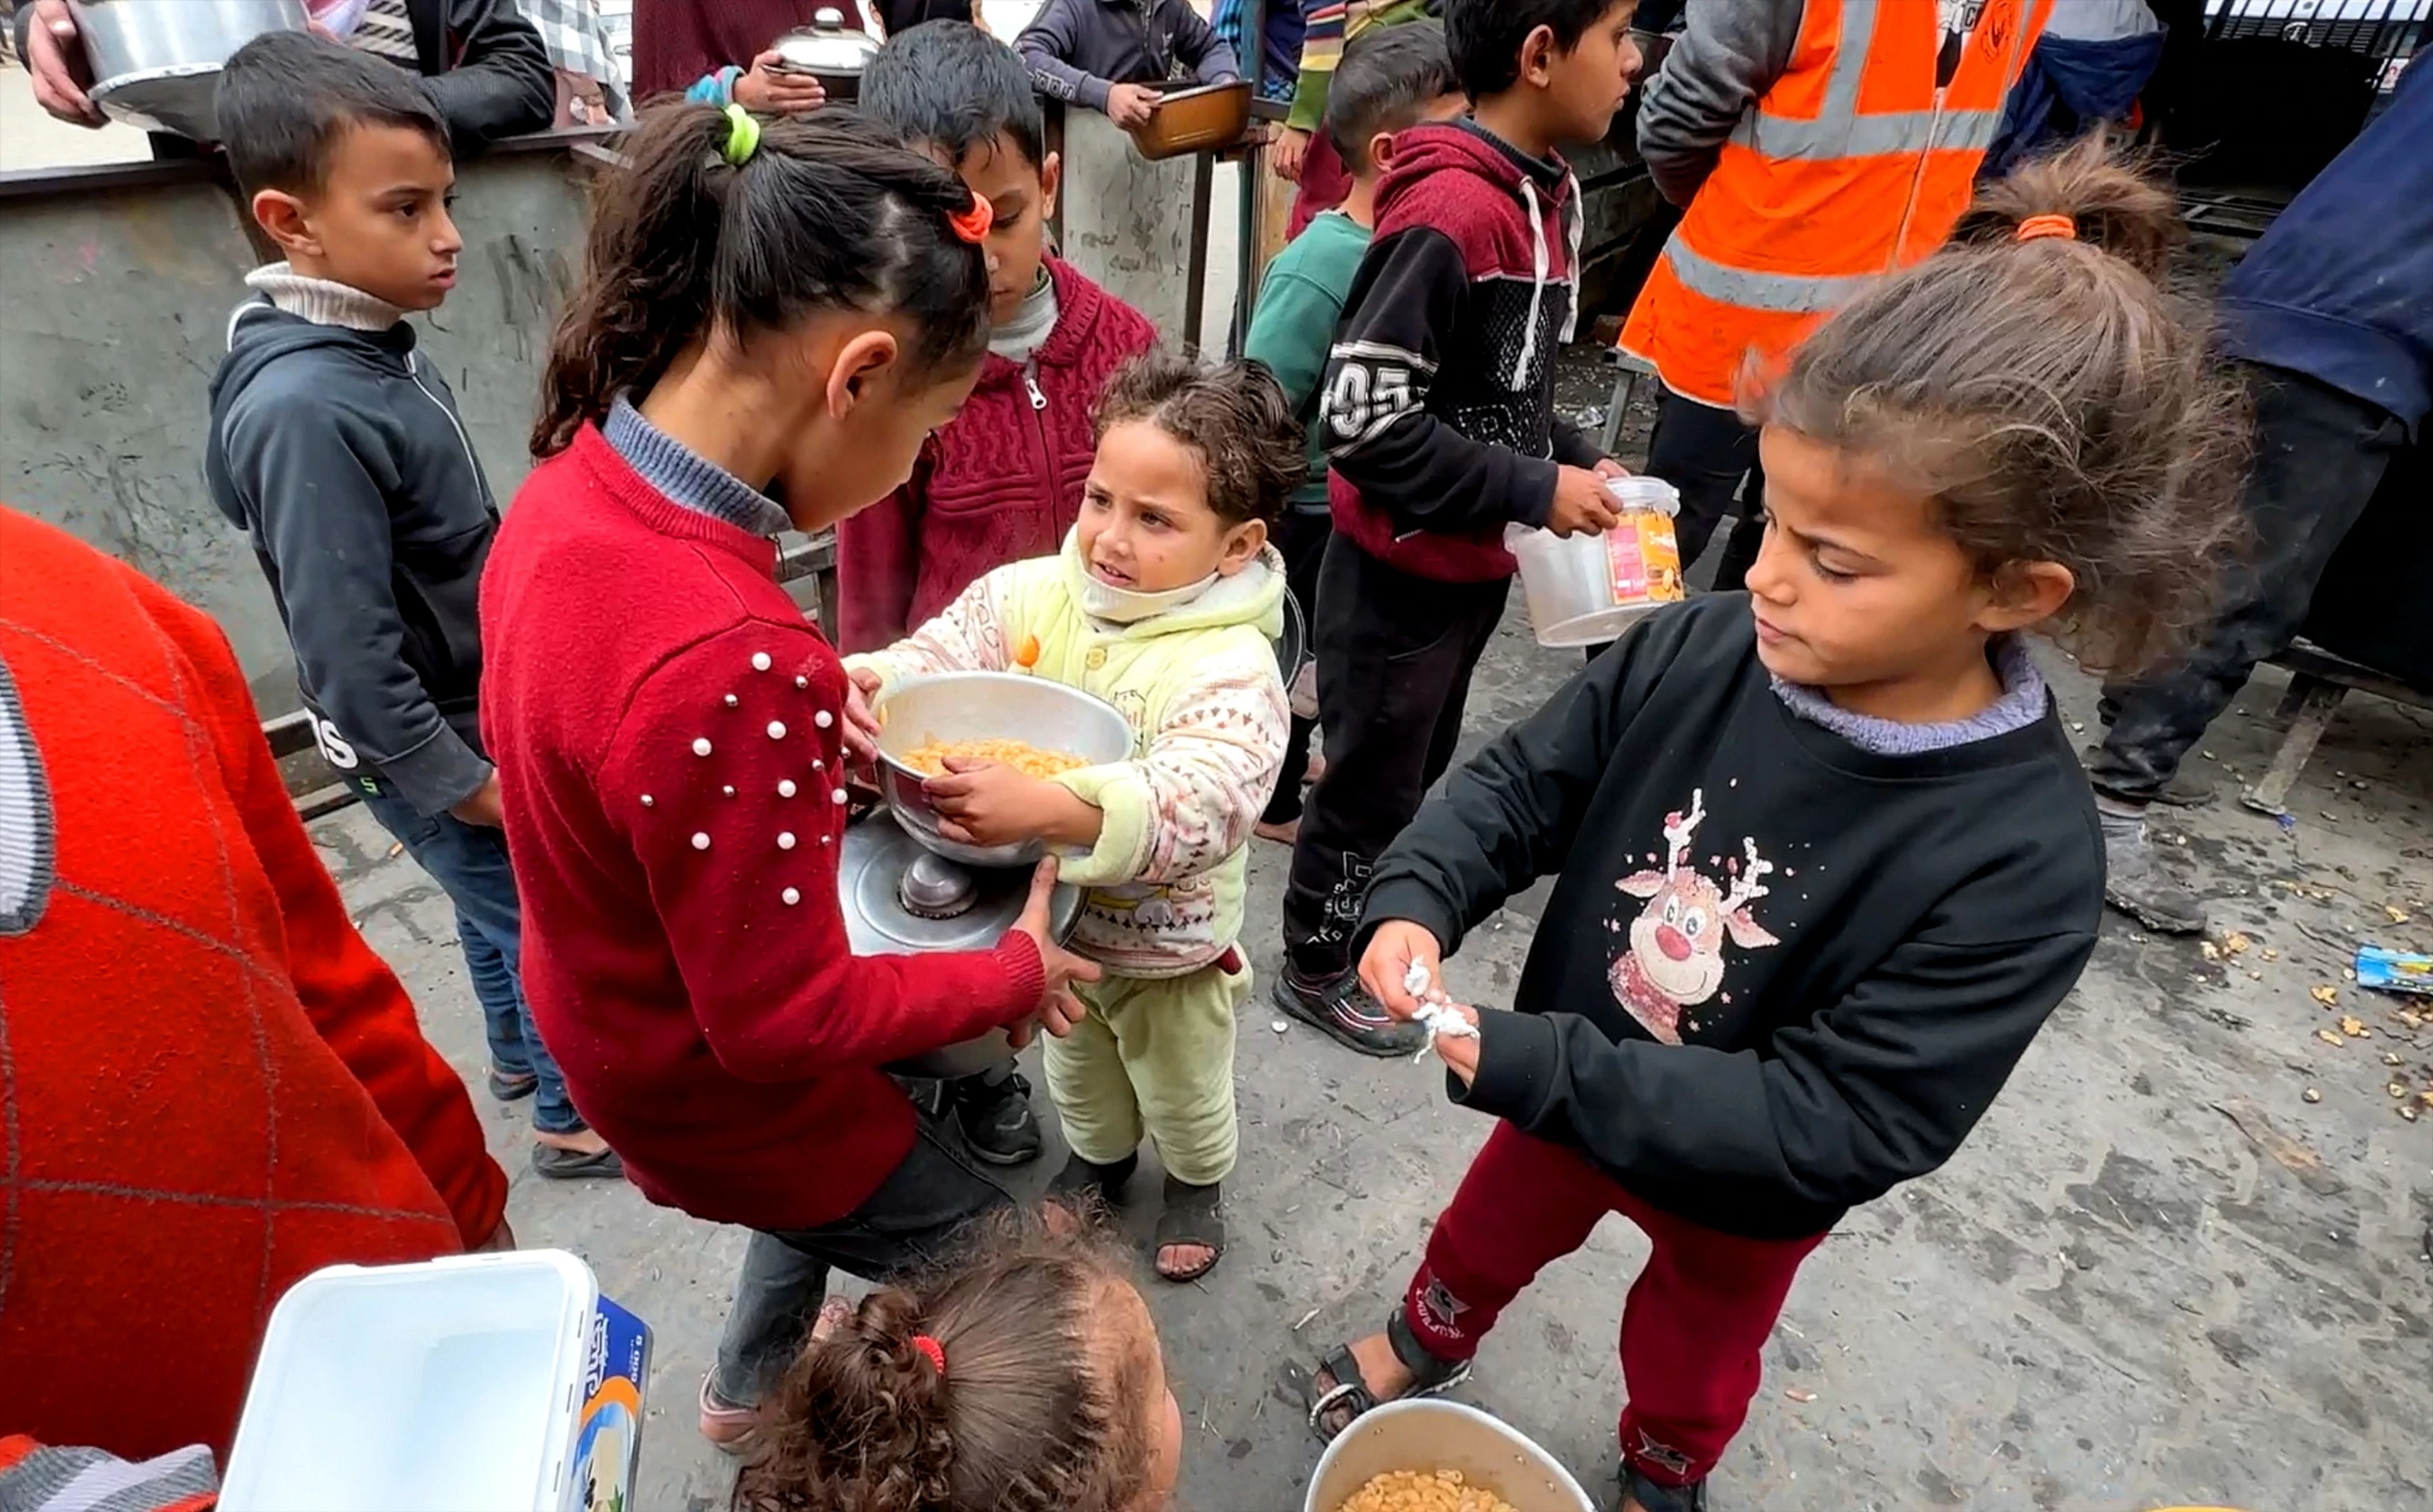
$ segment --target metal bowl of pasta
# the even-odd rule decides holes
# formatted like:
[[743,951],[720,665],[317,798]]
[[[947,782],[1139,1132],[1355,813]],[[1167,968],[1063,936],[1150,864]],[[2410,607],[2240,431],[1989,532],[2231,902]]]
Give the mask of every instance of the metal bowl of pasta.
[[1114,706],[1088,693],[1023,672],[967,671],[910,677],[886,690],[872,707],[880,723],[878,776],[881,794],[907,832],[925,848],[950,859],[979,868],[1032,865],[1046,854],[1039,841],[981,847],[959,842],[941,834],[942,819],[926,791],[925,781],[944,772],[948,757],[999,761],[1035,776],[1124,760],[1133,753],[1134,737],[1129,722]]

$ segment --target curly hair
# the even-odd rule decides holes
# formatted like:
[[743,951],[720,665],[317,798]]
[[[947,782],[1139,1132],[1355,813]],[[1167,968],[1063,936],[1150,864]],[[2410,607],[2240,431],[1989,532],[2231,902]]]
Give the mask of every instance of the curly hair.
[[1132,359],[1112,374],[1096,410],[1096,437],[1101,440],[1115,425],[1138,421],[1153,424],[1192,450],[1200,461],[1211,508],[1229,527],[1255,519],[1272,525],[1281,518],[1290,494],[1307,477],[1305,433],[1279,382],[1265,364],[1251,359],[1206,366],[1182,351],[1159,348]]
[[[2184,234],[2171,191],[2122,159],[2099,133],[1982,188],[1946,249],[1874,286],[1826,322],[1770,377],[1752,367],[1743,378],[1743,415],[1868,459],[1938,504],[1941,524],[1989,577],[2029,561],[2053,561],[2070,569],[2076,588],[2056,620],[2057,636],[2091,670],[2133,673],[2170,657],[2208,621],[2222,571],[2244,535],[2236,501],[2248,450],[2244,397],[2210,361],[2207,320],[2160,284]],[[2069,217],[2075,236],[2018,237],[2022,223],[2046,214]]]
[[[983,1227],[963,1260],[925,1278],[873,1292],[831,1336],[810,1343],[790,1368],[764,1408],[758,1449],[737,1481],[732,1505],[740,1512],[1121,1512],[1136,1504],[1149,1479],[1155,1441],[1145,1406],[1162,1389],[1152,1348],[1110,1334],[1111,1300],[1130,1286],[1128,1256],[1097,1230],[1030,1215],[1010,1215]],[[947,1364],[943,1376],[913,1340],[934,1339]]]

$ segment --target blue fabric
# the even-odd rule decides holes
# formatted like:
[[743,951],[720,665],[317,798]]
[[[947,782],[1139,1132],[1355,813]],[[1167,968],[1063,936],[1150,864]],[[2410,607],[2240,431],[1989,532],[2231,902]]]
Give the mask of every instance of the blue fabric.
[[2421,53],[2402,75],[2387,109],[2289,204],[2227,279],[2218,301],[2222,348],[2233,356],[2301,373],[2389,412],[2417,434],[2433,402],[2433,67]]
[[2101,41],[2040,37],[2006,103],[2005,120],[1980,170],[1981,180],[1999,177],[2017,161],[2101,122],[2125,120],[2160,61],[2167,33],[2159,30],[2134,37]]
[[687,92],[685,98],[688,103],[706,104],[722,109],[733,102],[734,86],[743,71],[735,65],[728,65],[699,78]]
[[559,1069],[534,1025],[520,987],[520,909],[502,833],[496,829],[469,824],[448,814],[425,815],[389,785],[360,778],[357,785],[366,807],[447,894],[455,907],[460,939],[475,994],[483,1011],[491,1060],[497,1069],[511,1079],[529,1073],[538,1078],[533,1121],[537,1131],[563,1134],[582,1131],[587,1127],[571,1104]]
[[[1290,101],[1297,88],[1301,53],[1307,25],[1300,0],[1268,0],[1264,25],[1264,43],[1259,95],[1269,101]],[[1249,58],[1242,34],[1247,0],[1218,0],[1211,17],[1212,28],[1234,51],[1237,59]]]

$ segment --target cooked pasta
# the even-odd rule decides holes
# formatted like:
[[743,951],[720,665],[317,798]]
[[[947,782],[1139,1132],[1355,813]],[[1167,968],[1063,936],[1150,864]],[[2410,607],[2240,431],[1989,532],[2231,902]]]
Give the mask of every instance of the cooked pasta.
[[1043,750],[1017,739],[994,738],[944,742],[933,739],[913,749],[902,758],[907,765],[929,777],[945,774],[947,757],[992,762],[1009,766],[1025,775],[1044,779],[1089,765],[1082,758],[1063,753]]
[[1516,1512],[1510,1505],[1482,1487],[1467,1484],[1460,1471],[1446,1470],[1432,1472],[1394,1471],[1374,1477],[1345,1502],[1338,1512]]

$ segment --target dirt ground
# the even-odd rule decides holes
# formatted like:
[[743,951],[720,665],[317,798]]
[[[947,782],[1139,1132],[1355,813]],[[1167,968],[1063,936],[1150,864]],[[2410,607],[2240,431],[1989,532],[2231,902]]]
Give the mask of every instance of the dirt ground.
[[[1805,1268],[1772,1343],[1751,1419],[1713,1483],[1716,1508],[1798,1512],[1930,1507],[2085,1512],[2201,1503],[2264,1512],[2432,1506],[2433,1296],[2424,1246],[2433,1191],[2433,1037],[2342,975],[2358,943],[2433,950],[2433,718],[2366,697],[2349,701],[2277,824],[2235,801],[2276,744],[2281,674],[2267,671],[2213,730],[2191,767],[2221,784],[2216,800],[2167,822],[2216,914],[2209,940],[2162,940],[2112,918],[2092,963],[1967,1147],[1947,1168],[1852,1215]],[[1181,1500],[1188,1512],[1293,1512],[1319,1448],[1302,1423],[1298,1375],[1327,1345],[1378,1324],[1486,1123],[1446,1105],[1431,1069],[1356,1059],[1255,1005],[1238,1028],[1244,1163],[1230,1189],[1233,1252],[1203,1283],[1150,1290],[1189,1436]],[[638,1508],[684,1512],[723,1505],[730,1470],[694,1433],[692,1404],[729,1293],[742,1235],[652,1207],[624,1186],[551,1187],[529,1175],[521,1113],[485,1106],[496,1151],[518,1175],[509,1211],[522,1242],[572,1249],[657,1334]],[[1607,1493],[1622,1388],[1611,1342],[1621,1298],[1646,1251],[1635,1229],[1610,1218],[1584,1251],[1551,1268],[1506,1317],[1464,1397],[1508,1419]],[[370,939],[406,976],[435,1042],[477,1082],[483,1045],[446,901],[358,810],[316,828]],[[1575,666],[1572,655],[1537,649],[1517,605],[1492,646],[1468,717],[1472,744],[1536,706]],[[1449,966],[1449,986],[1476,1002],[1505,1001],[1536,927],[1536,896],[1520,898]],[[1262,974],[1275,970],[1283,852],[1262,843],[1254,853],[1248,944]],[[2092,684],[2048,656],[2067,717],[2094,739]],[[1563,402],[1576,414],[1605,404],[1609,374],[1587,364],[1567,374]],[[1019,1181],[1034,1191],[1062,1157],[1052,1146]],[[1637,416],[1621,451],[1644,444]]]

